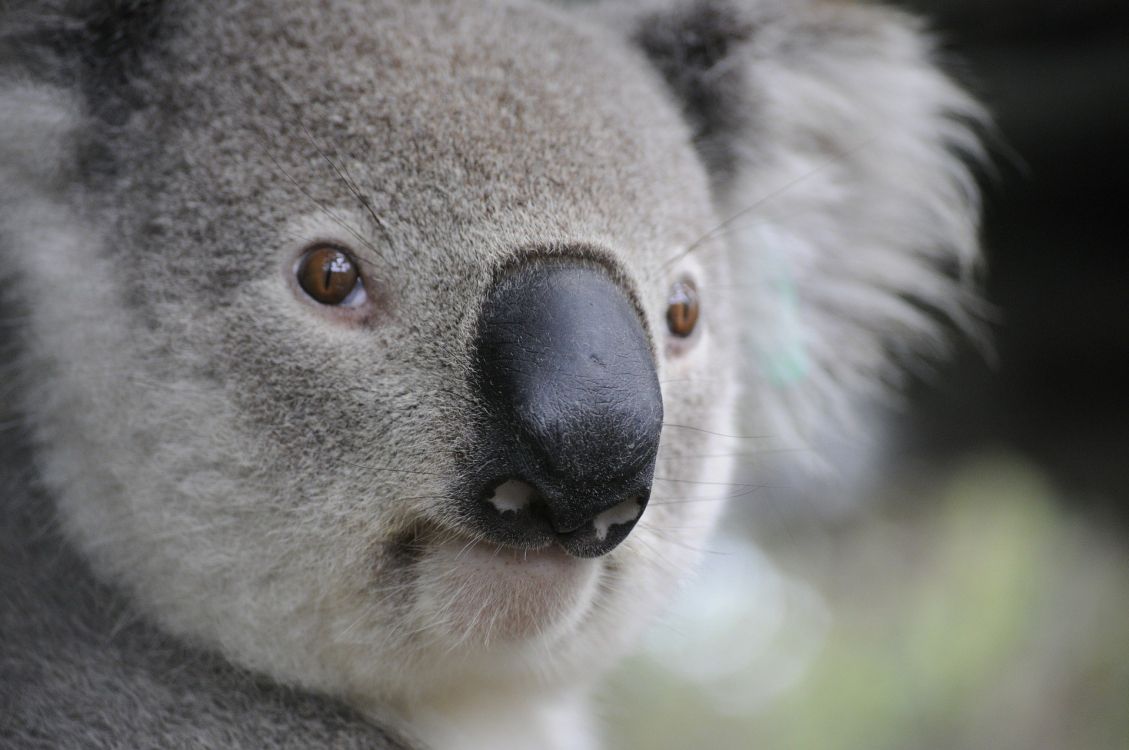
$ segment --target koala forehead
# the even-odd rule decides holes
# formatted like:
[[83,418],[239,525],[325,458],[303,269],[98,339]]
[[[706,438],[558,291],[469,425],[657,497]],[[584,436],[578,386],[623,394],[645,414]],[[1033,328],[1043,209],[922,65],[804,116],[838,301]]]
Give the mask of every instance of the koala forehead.
[[[607,31],[585,28],[552,8],[518,3],[463,2],[380,5],[360,2],[284,3],[194,4],[182,11],[161,63],[176,79],[146,113],[135,118],[123,137],[151,143],[154,127],[162,134],[156,154],[143,148],[130,158],[146,160],[146,167],[123,171],[156,176],[129,188],[144,191],[146,199],[132,202],[166,233],[186,232],[215,265],[212,274],[200,274],[199,258],[179,256],[212,291],[225,290],[240,277],[230,273],[230,255],[237,255],[244,270],[292,232],[300,215],[330,220],[362,213],[360,221],[337,229],[381,247],[383,258],[363,257],[389,272],[409,263],[414,273],[433,271],[429,262],[446,268],[448,278],[476,277],[506,255],[524,247],[572,242],[603,244],[636,265],[657,260],[703,232],[711,216],[705,177],[690,145],[686,127],[647,64]],[[155,252],[157,263],[178,262]]]

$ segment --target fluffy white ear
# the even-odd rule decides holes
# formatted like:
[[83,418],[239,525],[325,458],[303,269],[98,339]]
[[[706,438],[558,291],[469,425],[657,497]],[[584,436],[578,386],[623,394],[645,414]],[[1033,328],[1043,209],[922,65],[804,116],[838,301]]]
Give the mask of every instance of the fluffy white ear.
[[978,261],[978,193],[967,164],[982,155],[975,130],[985,119],[980,107],[937,68],[934,44],[915,18],[891,9],[826,0],[698,0],[655,11],[638,23],[636,38],[684,103],[702,155],[714,175],[723,224],[717,228],[737,260],[736,288],[717,290],[737,297],[745,346],[746,430],[771,435],[774,443],[820,462],[819,445],[829,434],[859,432],[858,404],[887,396],[900,371],[920,355],[944,351],[946,327],[975,328],[974,297],[967,282]]

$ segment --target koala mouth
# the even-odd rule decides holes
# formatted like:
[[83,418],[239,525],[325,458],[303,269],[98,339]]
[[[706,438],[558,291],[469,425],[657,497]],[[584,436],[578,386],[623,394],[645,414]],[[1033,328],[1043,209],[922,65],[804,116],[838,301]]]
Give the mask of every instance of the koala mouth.
[[415,605],[422,621],[446,634],[448,640],[457,644],[504,642],[553,641],[576,629],[596,602],[606,565],[602,560],[579,558],[567,552],[561,544],[546,543],[538,547],[520,547],[496,543],[468,533],[429,526],[416,530],[412,543],[417,596]]

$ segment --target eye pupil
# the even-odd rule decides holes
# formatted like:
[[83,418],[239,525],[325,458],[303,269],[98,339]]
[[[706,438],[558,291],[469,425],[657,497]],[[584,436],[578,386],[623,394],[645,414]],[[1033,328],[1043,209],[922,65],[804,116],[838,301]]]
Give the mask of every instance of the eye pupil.
[[681,338],[687,337],[694,331],[700,312],[700,304],[696,288],[689,282],[677,282],[672,285],[668,299],[667,322],[671,334]]
[[328,245],[319,245],[311,248],[304,254],[297,272],[298,281],[303,290],[316,301],[326,305],[338,305],[345,301],[356,286],[359,276],[355,263],[342,249]]

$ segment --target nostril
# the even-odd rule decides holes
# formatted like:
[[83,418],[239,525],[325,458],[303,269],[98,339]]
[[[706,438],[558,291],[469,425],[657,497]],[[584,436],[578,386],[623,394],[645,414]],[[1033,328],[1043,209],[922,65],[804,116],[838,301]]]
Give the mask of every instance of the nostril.
[[491,503],[500,514],[515,513],[528,508],[537,493],[535,488],[528,483],[517,479],[508,479],[493,489],[486,497],[487,502]]
[[597,540],[601,542],[605,541],[612,527],[627,524],[633,524],[642,514],[645,502],[643,496],[634,496],[602,512],[592,520]]
[[615,548],[629,536],[644,512],[650,495],[644,491],[630,494],[623,500],[608,507],[587,519],[582,525],[570,531],[556,533],[556,540],[569,554],[576,557],[589,558],[602,556]]
[[535,522],[558,535],[567,535],[585,528],[592,530],[600,541],[605,540],[612,527],[634,523],[642,514],[647,499],[645,495],[633,495],[593,516],[581,514],[564,517],[553,511],[552,503],[532,484],[521,479],[509,478],[490,485],[482,495],[484,502],[493,508],[499,518],[511,522]]
[[536,486],[524,480],[515,478],[508,478],[492,483],[481,496],[482,505],[489,509],[490,515],[498,519],[504,524],[514,528],[535,529],[552,534],[556,531],[549,502]]
[[539,547],[554,540],[572,554],[583,557],[599,556],[612,549],[628,536],[646,508],[649,497],[646,491],[627,492],[624,500],[607,504],[608,497],[600,493],[594,496],[578,488],[563,492],[557,487],[547,495],[538,485],[512,476],[489,483],[480,496],[482,508],[487,515],[480,517],[500,542],[523,547]]

